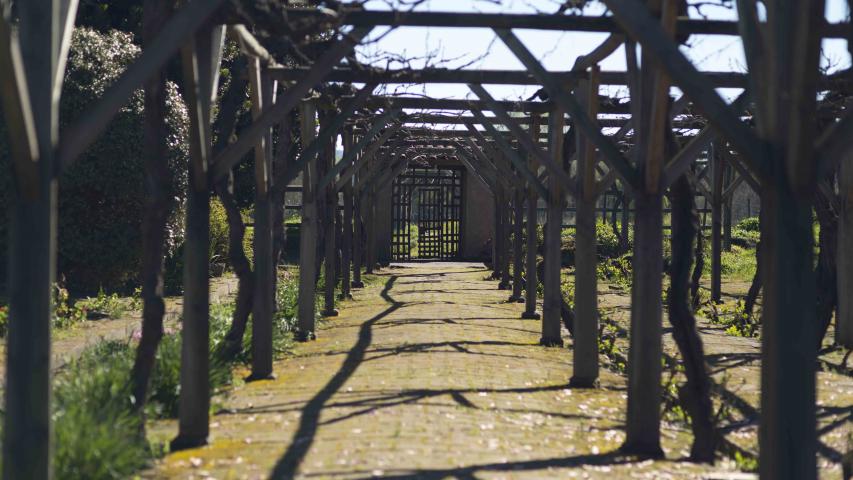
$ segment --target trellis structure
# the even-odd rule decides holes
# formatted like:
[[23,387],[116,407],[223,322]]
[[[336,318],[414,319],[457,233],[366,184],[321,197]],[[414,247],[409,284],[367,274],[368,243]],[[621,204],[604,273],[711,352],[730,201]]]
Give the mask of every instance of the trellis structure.
[[[77,2],[73,0],[18,1],[18,35],[9,17],[0,19],[0,95],[10,136],[16,193],[12,211],[9,292],[10,307],[3,465],[5,478],[50,478],[50,290],[55,274],[57,177],[93,142],[132,93],[160,71],[167,60],[180,53],[191,128],[186,232],[180,426],[174,449],[204,444],[208,433],[208,203],[211,191],[249,151],[254,150],[256,175],[252,379],[272,375],[272,323],[274,268],[271,246],[275,188],[302,177],[299,332],[302,341],[314,338],[314,299],[320,237],[327,260],[342,253],[343,294],[378,263],[377,195],[421,156],[442,155],[455,160],[491,190],[495,204],[493,267],[504,288],[513,285],[513,298],[526,300],[524,318],[538,318],[536,252],[530,247],[523,259],[518,240],[510,249],[509,237],[535,239],[537,202],[546,203],[544,290],[541,319],[543,345],[561,344],[560,227],[565,196],[575,198],[577,227],[573,386],[592,388],[598,378],[595,216],[596,198],[617,182],[635,203],[634,278],[632,296],[625,453],[660,455],[662,198],[683,175],[698,175],[690,165],[714,143],[710,185],[701,188],[713,207],[714,291],[719,296],[720,204],[734,187],[723,183],[722,161],[762,196],[764,287],[760,442],[762,479],[807,479],[816,477],[815,357],[815,290],[811,219],[814,192],[827,190],[845,204],[839,226],[838,291],[851,292],[853,166],[849,163],[852,116],[818,111],[817,92],[834,85],[820,76],[818,61],[821,38],[848,38],[850,24],[826,24],[822,2],[766,1],[766,19],[760,22],[755,1],[737,1],[738,22],[679,18],[677,1],[604,0],[612,17],[307,10],[284,8],[288,19],[244,18],[224,0],[188,1],[148,37],[141,56],[86,114],[62,132],[57,129],[58,99]],[[374,27],[379,26],[490,27],[526,68],[525,72],[431,70],[402,72],[335,68]],[[237,140],[215,151],[211,142],[211,124],[225,24],[248,58],[254,122],[237,133]],[[512,32],[519,28],[611,33],[609,38],[565,72],[547,72]],[[308,65],[283,68],[242,23],[253,20],[285,35],[307,26],[335,31],[335,37]],[[693,34],[732,35],[743,39],[749,73],[699,72],[680,50],[675,40]],[[478,101],[374,97],[375,85],[387,82],[448,82],[469,84]],[[300,110],[302,153],[275,166],[271,129],[296,109]],[[548,102],[508,102],[491,98],[483,84],[541,84]],[[366,83],[351,97],[340,99],[333,116],[308,93],[322,81]],[[853,303],[843,292],[838,305],[838,340],[853,347]],[[630,86],[631,104],[599,104],[598,87],[606,83]],[[628,66],[627,72],[601,72],[596,64],[625,44]],[[667,143],[672,116],[676,125],[699,129],[680,149]],[[714,87],[746,87],[748,91],[728,105],[715,92]],[[324,314],[332,315],[335,283],[326,281]],[[463,131],[410,127],[412,123],[465,125]],[[341,246],[336,244],[336,204],[343,198]],[[448,117],[427,112],[418,117],[403,109],[469,112]],[[344,157],[335,164],[332,147],[338,135],[343,136]],[[670,105],[670,85],[679,87],[685,95]],[[826,174],[840,169],[839,183],[826,184]],[[573,142],[563,142],[566,123],[571,122]],[[334,262],[328,261],[325,278],[335,277]],[[829,124],[819,136],[818,119]],[[320,109],[320,131],[313,125]],[[508,278],[512,260],[516,277]],[[750,123],[742,120],[748,106]]]

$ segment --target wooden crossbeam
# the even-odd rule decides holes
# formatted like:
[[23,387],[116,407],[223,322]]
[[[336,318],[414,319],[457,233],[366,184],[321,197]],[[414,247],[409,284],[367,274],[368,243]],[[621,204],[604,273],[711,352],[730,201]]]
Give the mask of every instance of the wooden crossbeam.
[[14,34],[10,22],[0,13],[0,99],[2,103],[12,162],[15,172],[18,187],[26,199],[33,200],[37,198],[39,189],[37,164],[39,157],[38,144],[27,82],[18,39]]
[[[480,110],[489,110],[484,101],[459,99],[442,99],[414,97],[375,96],[366,103],[366,107],[379,108],[426,109],[433,110],[452,110],[469,111],[473,109]],[[537,113],[548,113],[552,108],[552,102],[516,101],[498,101],[508,112]],[[616,105],[602,105],[599,114],[621,114],[626,115],[631,113],[627,105],[620,104]]]
[[596,125],[595,120],[589,117],[573,94],[566,89],[565,85],[559,83],[551,77],[541,64],[509,29],[494,29],[498,36],[521,62],[526,67],[536,75],[552,99],[558,103],[570,114],[575,126],[593,142],[602,154],[607,162],[627,184],[636,188],[639,184],[639,178],[636,170],[621,153],[611,140],[601,133],[600,126]]
[[[509,182],[524,184],[512,171],[506,163],[501,161],[502,157],[495,149],[490,146],[478,145],[470,138],[465,141],[481,169],[494,173],[495,179],[494,186],[495,184],[496,191],[502,187],[509,187]],[[485,150],[490,150],[488,155]]]
[[[523,14],[491,13],[439,12],[409,11],[344,10],[340,14],[312,9],[287,9],[288,19],[292,22],[327,22],[332,25],[415,27],[503,28],[511,28],[586,32],[619,33],[624,32],[613,18],[608,16]],[[680,35],[738,35],[738,28],[736,22],[721,20],[703,20],[680,17],[676,25],[676,32]],[[844,23],[824,24],[821,34],[827,38],[847,38],[849,27]]]
[[[329,47],[325,51],[314,63],[309,73],[299,81],[292,85],[271,108],[267,110],[242,132],[236,141],[227,147],[214,161],[212,177],[215,182],[225,177],[230,171],[253,146],[257,140],[261,136],[281,118],[293,109],[306,93],[321,80],[324,75],[346,55],[369,33],[370,29],[365,27],[356,29],[342,36],[339,40]],[[300,168],[305,168],[303,163]],[[288,179],[283,180],[286,184]]]
[[[524,70],[466,70],[437,68],[388,70],[377,68],[352,69],[348,68],[335,68],[324,77],[325,82],[365,83],[372,82],[387,84],[465,84],[469,83],[503,85],[541,85],[540,81],[531,72]],[[737,72],[718,72],[702,72],[712,84],[719,88],[747,88],[747,78],[745,74]],[[309,67],[298,66],[294,67],[277,67],[269,69],[271,76],[280,81],[296,81],[308,72]],[[573,82],[588,78],[588,72],[571,70],[548,72],[553,78],[562,83]],[[601,71],[601,84],[621,86],[627,85],[627,73],[620,71]]]
[[[529,154],[533,155],[540,164],[546,167],[547,171],[555,176],[558,180],[564,184],[569,191],[575,192],[576,188],[572,185],[572,181],[560,165],[556,164],[552,158],[531,138],[529,133],[522,128],[495,100],[482,86],[474,84],[469,84],[469,87],[478,97],[489,105],[497,120],[509,129],[518,142]],[[520,162],[524,164],[526,168],[526,162]],[[479,120],[486,117],[482,116]]]
[[101,97],[97,102],[62,133],[58,152],[60,168],[65,170],[94,142],[141,84],[162,67],[194,34],[217,10],[224,0],[194,0],[187,3],[170,18],[158,35],[143,51],[137,59]]
[[692,100],[694,104],[735,148],[745,155],[745,160],[752,170],[760,177],[766,176],[769,170],[763,142],[749,126],[745,125],[716,92],[713,87],[669,38],[659,22],[655,20],[644,4],[631,0],[604,0],[617,20],[629,35],[643,46],[644,52],[648,52],[664,68],[672,81]]

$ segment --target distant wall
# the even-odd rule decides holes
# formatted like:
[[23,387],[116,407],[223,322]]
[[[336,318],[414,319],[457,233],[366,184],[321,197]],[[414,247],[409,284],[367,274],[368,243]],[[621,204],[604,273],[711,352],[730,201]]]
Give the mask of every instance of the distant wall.
[[463,210],[462,257],[466,259],[487,259],[490,254],[491,250],[486,248],[486,244],[494,235],[494,198],[487,185],[467,168],[463,180]]

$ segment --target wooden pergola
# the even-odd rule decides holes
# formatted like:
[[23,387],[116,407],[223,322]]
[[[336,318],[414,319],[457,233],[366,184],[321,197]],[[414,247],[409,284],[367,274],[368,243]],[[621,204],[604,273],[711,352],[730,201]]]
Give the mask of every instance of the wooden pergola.
[[[566,198],[573,198],[577,214],[572,387],[596,388],[599,373],[595,219],[597,198],[616,182],[635,204],[634,251],[625,453],[660,455],[663,243],[663,198],[686,175],[712,205],[712,296],[719,299],[722,204],[740,183],[746,183],[761,196],[764,279],[760,440],[762,479],[816,479],[815,367],[816,363],[812,215],[814,191],[829,188],[847,204],[838,236],[853,239],[853,166],[850,161],[853,116],[818,113],[818,92],[834,87],[818,70],[821,38],[849,39],[851,25],[826,23],[823,2],[766,1],[766,19],[760,22],[755,1],[737,1],[738,22],[679,18],[677,1],[603,0],[612,16],[527,15],[280,8],[286,17],[252,19],[274,34],[327,29],[334,37],[311,63],[286,68],[250,32],[252,26],[223,0],[187,1],[147,39],[141,55],[117,82],[69,128],[58,130],[58,102],[77,4],[76,0],[35,0],[18,3],[19,23],[0,18],[0,94],[11,141],[15,189],[12,210],[9,292],[10,303],[3,466],[5,478],[50,478],[51,291],[56,265],[57,178],[97,139],[134,91],[147,84],[173,56],[181,54],[191,133],[186,229],[180,429],[173,448],[203,445],[208,437],[208,214],[211,192],[249,152],[254,151],[256,175],[252,379],[268,378],[273,372],[272,329],[275,271],[272,253],[273,189],[301,178],[299,340],[314,339],[315,295],[319,237],[327,260],[341,253],[341,295],[361,285],[361,274],[377,265],[376,195],[409,166],[435,155],[462,165],[493,192],[496,209],[493,267],[503,289],[512,286],[512,300],[525,300],[524,318],[539,318],[535,286],[542,282],[541,344],[561,346],[560,231]],[[423,69],[391,71],[340,64],[376,26],[489,27],[525,67],[525,71]],[[211,129],[224,36],[235,39],[248,59],[253,121],[230,144],[214,149]],[[547,71],[513,32],[515,28],[610,33],[609,37],[565,72]],[[749,72],[700,72],[682,52],[677,41],[693,34],[741,37]],[[853,299],[853,246],[841,242],[838,254],[838,339],[853,348]],[[477,100],[377,96],[373,92],[383,83],[466,83]],[[276,166],[272,132],[296,108],[302,121],[301,153]],[[540,85],[548,101],[513,102],[493,98],[482,84]],[[336,99],[335,111],[324,111],[311,90],[325,81],[364,84],[353,95]],[[538,202],[546,204],[544,278],[537,279],[535,238]],[[625,72],[601,71],[597,64],[624,44],[629,68]],[[599,85],[628,85],[630,103],[600,102]],[[324,315],[334,315],[335,282],[326,281]],[[745,88],[734,102],[726,103],[714,88]],[[837,185],[825,184],[826,173],[841,169]],[[335,162],[334,143],[341,136],[344,156]],[[510,234],[529,243],[524,258],[519,240],[510,249]],[[325,261],[326,279],[336,276],[334,261]],[[694,167],[698,158],[708,159],[710,172]],[[684,93],[672,103],[669,95],[673,85]],[[683,131],[681,146],[672,143],[673,131]],[[342,228],[341,245],[336,244],[335,228]],[[818,131],[818,117],[832,124]],[[573,141],[563,141],[568,124]],[[735,172],[725,181],[725,164]]]

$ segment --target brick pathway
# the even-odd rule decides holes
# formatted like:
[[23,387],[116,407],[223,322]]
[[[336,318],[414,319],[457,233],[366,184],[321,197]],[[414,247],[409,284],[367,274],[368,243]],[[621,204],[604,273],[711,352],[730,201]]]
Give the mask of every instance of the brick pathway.
[[411,478],[744,478],[718,467],[700,467],[684,462],[690,439],[683,427],[665,424],[663,439],[668,460],[653,462],[620,457],[613,452],[622,443],[625,395],[624,378],[603,370],[600,389],[588,391],[566,389],[571,372],[571,350],[539,347],[539,322],[518,319],[523,305],[504,303],[508,292],[496,290],[496,282],[484,280],[487,273],[480,264],[410,264],[385,270],[378,277],[385,284],[357,292],[354,301],[343,304],[340,316],[325,323],[318,333],[318,341],[298,346],[295,356],[275,364],[278,379],[237,386],[212,421],[211,446],[172,454],[143,476],[152,478]]

